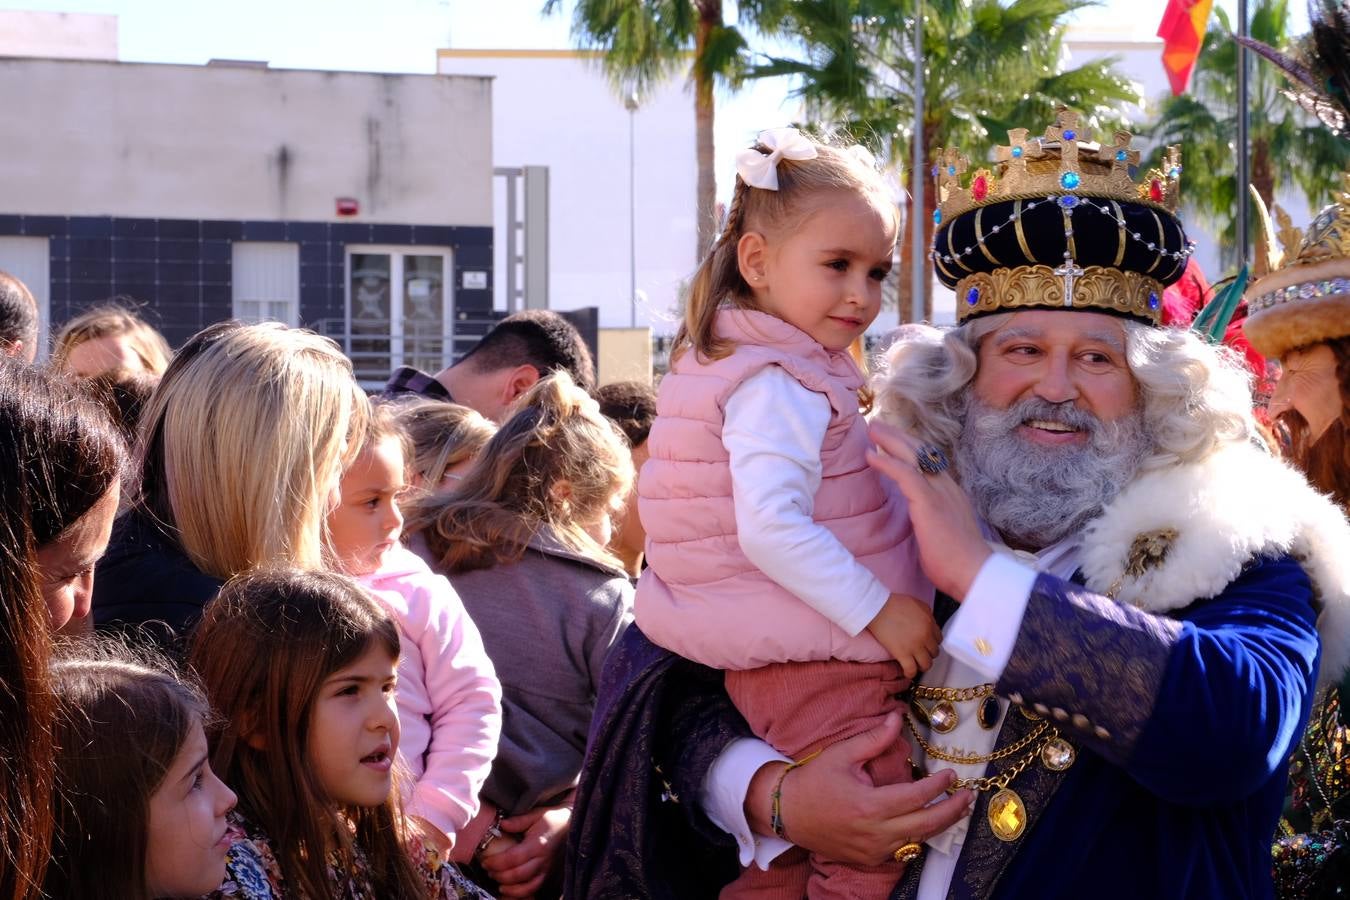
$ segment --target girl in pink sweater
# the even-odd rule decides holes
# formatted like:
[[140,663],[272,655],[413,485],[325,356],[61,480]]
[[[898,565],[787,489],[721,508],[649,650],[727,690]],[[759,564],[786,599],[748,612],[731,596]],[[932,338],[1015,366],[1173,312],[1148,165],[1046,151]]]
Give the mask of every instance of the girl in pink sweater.
[[[882,283],[890,270],[897,234],[897,209],[866,151],[822,145],[791,129],[775,129],[738,157],[739,176],[723,233],[696,275],[668,374],[662,382],[638,494],[650,568],[640,579],[635,603],[636,623],[651,640],[697,662],[726,670],[727,691],[757,736],[799,763],[830,743],[861,733],[901,706],[896,694],[937,655],[940,634],[931,614],[932,589],[919,568],[903,499],[865,461],[870,444],[860,407],[868,401],[863,374],[849,352],[879,312]],[[861,898],[889,896],[910,846],[892,864],[855,867],[788,848],[762,869],[768,855],[742,847],[743,874],[721,897]],[[909,781],[908,748],[901,742],[869,766],[875,784]],[[771,814],[778,850],[791,838],[792,813],[776,804]]]
[[388,404],[374,405],[366,445],[342,478],[340,502],[327,518],[331,546],[345,572],[355,577],[389,612],[399,628],[402,650],[398,667],[397,704],[402,736],[399,752],[416,783],[405,797],[408,814],[421,825],[426,840],[440,851],[473,849],[490,823],[477,821],[479,792],[490,770],[501,729],[501,688],[479,633],[449,582],[399,542],[403,520],[398,501],[407,489],[407,442]]

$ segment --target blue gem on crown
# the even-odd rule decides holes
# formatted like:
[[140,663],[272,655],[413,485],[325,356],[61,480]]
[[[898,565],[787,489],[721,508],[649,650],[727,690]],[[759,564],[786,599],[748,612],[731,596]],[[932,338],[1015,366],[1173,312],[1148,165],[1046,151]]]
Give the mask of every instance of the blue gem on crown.
[[1152,310],[1157,310],[1160,304],[1160,300],[1158,294],[1155,292],[1150,292],[1148,299],[1149,308]]
[[1128,152],[1122,149],[1117,151],[1115,155],[1115,160],[1123,162],[1128,160]]
[[942,221],[942,214],[940,209],[934,211],[933,216],[933,220],[935,225],[940,225]]
[[978,303],[980,295],[980,291],[978,287],[971,287],[967,293],[966,297],[966,301],[969,306],[974,306]]
[[1073,195],[1066,195],[1058,198],[1057,202],[1063,209],[1070,210],[1077,206],[1080,198]]
[[1076,139],[1076,132],[1073,130],[1066,130],[1062,132],[1063,136],[1063,139],[1071,141]]
[[1021,158],[1024,152],[1022,147],[1018,146],[1011,149],[1011,155],[1015,158]]
[[1060,177],[1059,182],[1062,187],[1067,190],[1074,190],[1078,188],[1081,182],[1081,179],[1078,173],[1073,171],[1065,171]]

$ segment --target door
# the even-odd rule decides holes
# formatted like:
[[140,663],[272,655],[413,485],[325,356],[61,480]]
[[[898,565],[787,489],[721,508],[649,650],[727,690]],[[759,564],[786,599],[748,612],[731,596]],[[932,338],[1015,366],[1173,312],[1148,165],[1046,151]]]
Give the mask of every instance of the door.
[[359,381],[368,388],[382,387],[392,370],[400,366],[411,366],[432,374],[452,363],[453,302],[451,286],[451,251],[447,248],[423,247],[347,247],[347,350],[352,359]]

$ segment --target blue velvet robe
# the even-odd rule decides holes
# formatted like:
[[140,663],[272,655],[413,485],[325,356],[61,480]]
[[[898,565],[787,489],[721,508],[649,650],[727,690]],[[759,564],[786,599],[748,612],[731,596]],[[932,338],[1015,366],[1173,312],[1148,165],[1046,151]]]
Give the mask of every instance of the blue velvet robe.
[[[1219,595],[1166,616],[1146,614],[1049,575],[1038,578],[1010,661],[997,687],[998,694],[1047,713],[1079,752],[1074,766],[1059,774],[1034,764],[1012,782],[1028,810],[1028,830],[1014,842],[997,840],[986,823],[987,793],[980,794],[949,898],[1065,898],[1231,900],[1273,897],[1270,848],[1284,793],[1286,761],[1306,723],[1320,655],[1311,582],[1295,560],[1256,559]],[[734,846],[698,810],[698,791],[708,767],[729,740],[747,733],[710,672],[652,646],[633,628],[607,666],[568,847],[568,897],[714,897],[723,872],[734,872]],[[1035,723],[1010,713],[998,737],[998,747],[1016,741]],[[914,898],[923,858],[911,865],[893,897]]]

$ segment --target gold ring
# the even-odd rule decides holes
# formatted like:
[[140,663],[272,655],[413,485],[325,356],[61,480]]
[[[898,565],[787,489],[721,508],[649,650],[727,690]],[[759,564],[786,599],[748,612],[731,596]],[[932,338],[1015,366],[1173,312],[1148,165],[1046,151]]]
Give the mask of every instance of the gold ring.
[[897,863],[906,864],[911,862],[919,857],[922,852],[922,846],[919,842],[906,842],[894,852],[893,857]]

